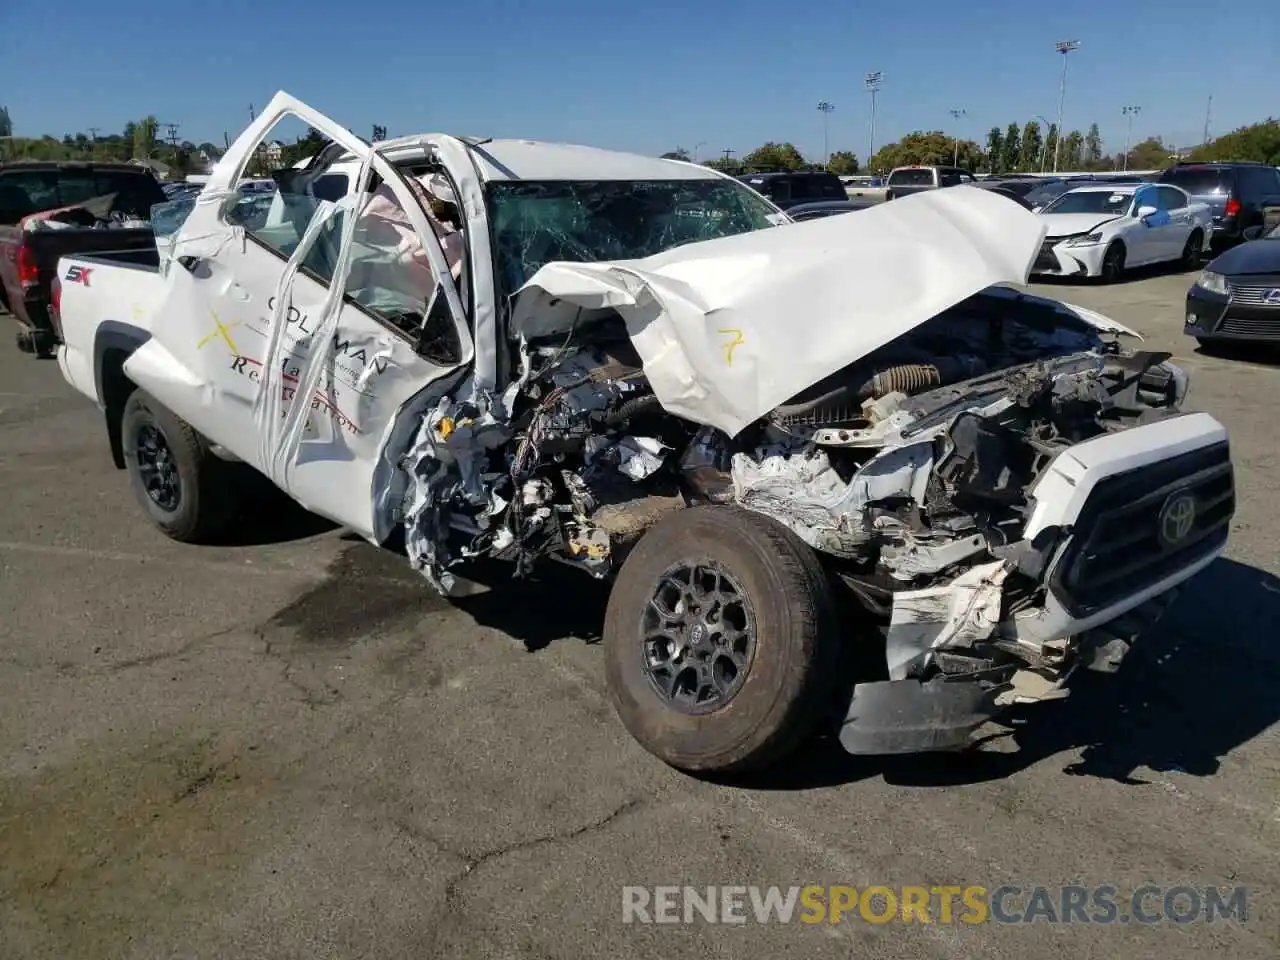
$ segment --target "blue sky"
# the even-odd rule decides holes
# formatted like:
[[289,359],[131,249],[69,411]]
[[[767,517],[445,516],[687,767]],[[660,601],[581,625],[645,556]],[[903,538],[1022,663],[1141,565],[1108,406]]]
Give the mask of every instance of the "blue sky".
[[122,129],[126,121],[150,114],[180,124],[179,137],[197,142],[234,137],[276,90],[285,89],[367,138],[372,123],[386,124],[391,135],[431,131],[562,140],[650,153],[699,144],[702,157],[729,147],[741,153],[769,139],[789,140],[817,160],[824,149],[819,100],[831,101],[830,149],[867,150],[870,107],[862,80],[867,71],[883,71],[875,138],[880,145],[914,129],[958,129],[947,111],[962,107],[961,135],[981,140],[990,126],[1042,115],[1055,120],[1062,58],[1052,49],[1055,39],[1079,39],[1082,47],[1070,57],[1064,118],[1067,129],[1097,121],[1110,151],[1124,147],[1123,104],[1140,104],[1133,139],[1157,134],[1179,146],[1200,142],[1208,96],[1213,95],[1212,131],[1217,134],[1280,111],[1280,0],[1237,0],[1209,16],[1214,5],[1186,0],[1087,0],[1050,4],[993,0],[968,5],[926,0],[897,4],[805,3],[650,0],[625,4],[603,0],[466,0],[460,4],[374,0],[359,5],[331,0],[231,0],[194,5],[183,15],[176,4],[0,0],[0,102],[8,106],[18,135]]

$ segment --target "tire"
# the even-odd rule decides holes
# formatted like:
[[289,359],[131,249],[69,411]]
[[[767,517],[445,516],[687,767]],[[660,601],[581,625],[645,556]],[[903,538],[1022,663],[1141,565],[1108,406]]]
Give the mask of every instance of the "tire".
[[1100,279],[1102,283],[1114,283],[1119,281],[1123,276],[1125,268],[1125,259],[1126,253],[1124,245],[1120,241],[1115,241],[1106,250],[1101,268]]
[[[604,634],[607,685],[612,702],[626,728],[645,749],[677,769],[698,774],[729,774],[761,769],[785,758],[810,736],[828,708],[841,663],[836,633],[835,595],[815,552],[778,522],[735,506],[692,506],[662,520],[641,539],[620,570],[609,599]],[[664,648],[662,641],[645,642],[646,628],[661,622],[658,603],[673,611],[681,572],[700,565],[709,581],[713,564],[718,569],[722,598],[738,594],[741,602],[726,601],[719,616],[700,618],[701,625],[671,632],[685,642],[678,662],[669,658],[664,676],[649,665]],[[701,662],[708,675],[721,671],[718,698],[678,704],[658,687],[688,690]],[[716,627],[755,626],[749,659],[726,684],[724,670],[735,640],[716,632]],[[744,634],[736,635],[741,655]]]
[[1192,231],[1188,238],[1181,257],[1181,264],[1184,270],[1195,270],[1200,266],[1202,253],[1203,239],[1203,232],[1197,228]]
[[[215,456],[194,429],[143,391],[135,390],[126,401],[121,417],[121,435],[126,466],[135,495],[150,520],[171,539],[186,543],[199,543],[214,540],[227,529],[237,507],[236,486],[226,463]],[[169,496],[157,473],[168,478],[176,496]]]

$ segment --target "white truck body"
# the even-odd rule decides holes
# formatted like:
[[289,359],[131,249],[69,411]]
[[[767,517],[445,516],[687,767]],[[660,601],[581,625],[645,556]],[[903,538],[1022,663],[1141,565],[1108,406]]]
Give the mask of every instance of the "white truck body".
[[[959,745],[996,704],[1055,695],[1077,664],[1114,664],[1133,634],[1102,636],[1111,624],[1152,620],[1180,584],[1220,555],[1235,500],[1224,428],[1208,414],[1180,414],[1187,378],[1163,356],[1127,352],[1108,338],[1137,339],[1132,331],[1093,312],[992,285],[1024,282],[1044,238],[1044,220],[988,192],[963,186],[911,197],[851,216],[778,226],[777,210],[735,181],[700,166],[569,146],[427,135],[369,145],[305,105],[281,93],[225,154],[153,272],[84,258],[62,263],[60,366],[67,380],[106,409],[111,430],[135,386],[191,427],[224,459],[244,461],[303,505],[380,544],[402,527],[410,560],[446,594],[457,562],[481,554],[527,561],[544,552],[597,576],[613,575],[632,546],[587,492],[611,463],[646,504],[730,503],[779,525],[858,579],[872,564],[883,601],[884,678],[858,683],[840,737],[851,752],[891,752]],[[252,153],[283,117],[314,127],[335,144],[250,229],[235,222],[236,184]],[[636,226],[642,257],[595,258],[569,220],[546,220],[538,197],[600,189],[600,184],[632,184],[627,203],[678,197]],[[396,253],[371,241],[360,221],[372,176],[392,192],[415,229],[436,284],[417,302],[371,277]],[[410,174],[428,169],[449,179],[468,245],[460,282],[455,284]],[[833,420],[809,393],[869,364],[852,413]],[[644,491],[670,465],[692,473],[718,461],[716,491],[701,486],[664,499]],[[626,412],[655,404],[686,442],[628,433]],[[593,343],[619,321],[636,361],[602,360]],[[933,681],[982,649],[999,664],[963,683]],[[308,195],[308,184],[342,168],[350,190],[336,202]],[[620,705],[630,729],[669,763],[698,766],[654,747]],[[117,464],[130,460],[129,436],[112,435]],[[529,207],[497,204],[503,194],[532,196]],[[624,248],[620,236],[590,234],[606,249]],[[307,199],[301,219],[285,200]],[[1117,523],[1142,529],[1117,540]],[[934,720],[903,722],[923,709]],[[760,229],[724,225],[733,216]],[[890,364],[900,354],[928,362]]]

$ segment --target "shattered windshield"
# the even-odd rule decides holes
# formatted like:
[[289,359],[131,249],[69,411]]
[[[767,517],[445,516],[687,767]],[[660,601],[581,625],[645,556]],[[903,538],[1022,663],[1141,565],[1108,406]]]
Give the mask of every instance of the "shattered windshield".
[[647,257],[684,244],[744,233],[772,226],[776,211],[747,189],[730,179],[646,181],[495,181],[486,186],[496,249],[495,256],[504,294],[512,294],[542,266],[553,261],[590,262]]

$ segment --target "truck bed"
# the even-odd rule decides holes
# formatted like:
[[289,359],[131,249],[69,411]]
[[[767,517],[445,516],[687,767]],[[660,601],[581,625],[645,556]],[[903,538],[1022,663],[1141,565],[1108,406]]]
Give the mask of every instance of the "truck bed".
[[[153,316],[166,295],[167,284],[159,269],[158,254],[153,245],[151,249],[111,251],[96,255],[75,255],[62,258],[57,267],[61,289],[59,315],[61,344],[58,350],[59,365],[68,382],[94,401],[101,402],[97,371],[98,354],[104,347],[101,339],[126,330],[144,338],[151,333]],[[87,272],[87,283],[71,278],[83,277]]]
[[[158,254],[151,228],[118,228],[108,229],[76,228],[25,232],[16,227],[0,226],[0,258],[8,261],[8,269],[0,268],[0,281],[5,287],[9,306],[24,333],[28,334],[37,352],[50,352],[62,339],[50,310],[51,286],[55,276],[65,276],[58,273],[58,263],[63,257],[74,254],[94,254],[114,262],[149,263],[158,268]],[[15,264],[19,245],[30,250],[37,267],[36,283],[19,283]]]

